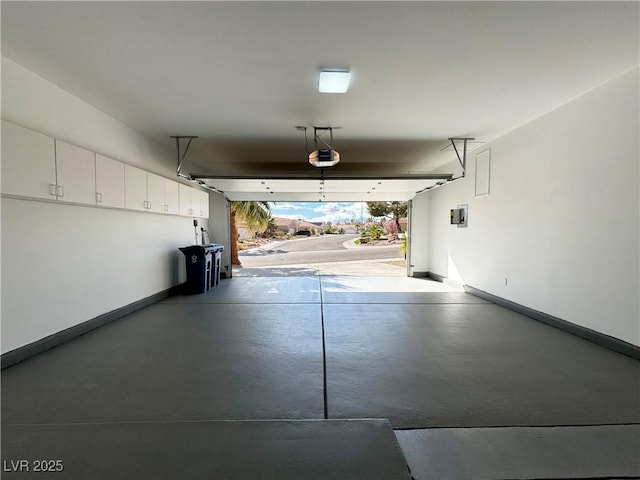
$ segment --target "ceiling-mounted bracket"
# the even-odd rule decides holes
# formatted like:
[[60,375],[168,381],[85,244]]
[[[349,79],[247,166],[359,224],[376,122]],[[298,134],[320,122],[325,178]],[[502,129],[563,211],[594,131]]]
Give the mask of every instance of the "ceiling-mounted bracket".
[[[305,126],[295,126],[296,130],[304,132],[305,136],[305,149],[308,153],[312,153],[308,148],[307,136],[306,133],[308,128],[313,128],[314,132],[314,146],[315,150],[319,150],[319,143],[321,148],[325,148],[333,151],[333,130],[342,129],[338,126],[328,126],[324,127],[318,126],[309,127]],[[325,137],[328,133],[329,141],[325,140]]]
[[[188,178],[188,176],[181,174],[181,170],[182,164],[193,139],[198,138],[197,136],[172,136],[169,138],[174,138],[176,142],[177,160],[177,167],[176,171],[177,175],[183,177]],[[181,140],[188,140],[185,148],[183,153],[181,155]]]
[[307,131],[307,126],[296,126],[297,131],[303,131],[305,138],[305,151],[307,151],[309,163],[314,166],[320,168],[331,167],[340,162],[340,154],[333,148],[333,130],[341,127],[326,126],[328,127],[313,126],[314,132],[314,150],[310,151],[308,146]]
[[[468,142],[475,140],[475,138],[467,137],[461,137],[463,138],[456,137],[452,137],[448,139],[450,141],[453,148],[457,156],[459,162],[462,168],[462,177],[466,176],[466,166],[467,152]],[[463,150],[461,155],[455,143],[461,141],[463,142]]]
[[[314,126],[314,141],[315,149],[317,150],[319,149],[318,145],[320,141],[321,146],[330,150],[333,150],[333,128],[339,129],[341,127],[322,127]],[[324,137],[328,134],[329,136],[329,142],[326,141]]]
[[[176,173],[178,177],[184,178],[190,182],[208,190],[216,192],[221,194],[227,198],[222,191],[216,189],[206,184],[205,182],[198,178],[194,178],[191,174],[185,174],[181,173],[181,168],[189,148],[193,139],[199,138],[197,136],[170,136],[176,141],[177,163]],[[187,144],[182,153],[181,152],[181,140],[187,140]]]

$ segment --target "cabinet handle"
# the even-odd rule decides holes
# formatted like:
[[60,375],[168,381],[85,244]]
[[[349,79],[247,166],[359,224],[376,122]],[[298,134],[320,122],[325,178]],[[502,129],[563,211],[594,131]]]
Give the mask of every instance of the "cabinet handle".
[[147,203],[147,206],[148,204],[147,209],[151,209],[151,203],[149,200]]
[[200,210],[200,216],[203,217],[204,217],[204,215],[203,210]]
[[56,187],[56,195],[59,197],[64,197],[64,187],[59,185],[57,186]]
[[167,212],[169,211],[169,207],[168,204],[164,204],[164,211]]
[[98,192],[96,192],[96,201],[97,203],[101,203],[102,201],[102,194]]
[[50,195],[55,196],[57,195],[57,185],[53,184],[50,184]]

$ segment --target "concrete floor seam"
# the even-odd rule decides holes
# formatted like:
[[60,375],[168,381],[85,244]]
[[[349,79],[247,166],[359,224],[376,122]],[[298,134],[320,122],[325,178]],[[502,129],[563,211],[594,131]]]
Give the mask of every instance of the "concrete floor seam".
[[599,427],[640,426],[640,422],[628,422],[626,423],[605,423],[571,424],[564,424],[542,425],[538,424],[524,425],[503,425],[475,426],[471,427],[467,426],[449,426],[427,427],[394,427],[394,431],[411,431],[428,430],[432,431],[439,430],[463,430],[473,428],[474,430],[503,429],[524,429],[537,428],[535,429],[574,427],[580,428]]
[[[322,302],[328,305],[407,305],[407,302],[371,302],[361,303],[355,302],[349,303],[333,301],[328,301]],[[494,304],[484,302],[480,303],[464,302],[457,303],[449,302],[413,302],[409,305],[477,305],[490,306]]]
[[328,404],[327,381],[327,368],[326,345],[325,327],[324,320],[324,308],[323,297],[322,293],[323,289],[322,284],[322,277],[319,276],[320,307],[322,334],[322,341],[323,363],[323,397],[324,415],[324,419],[328,419]]
[[[628,480],[626,479],[634,480],[638,480],[640,477],[636,476],[624,476],[617,475],[613,476],[589,476],[567,477],[582,480]],[[530,477],[511,477],[497,478],[492,480],[549,480],[555,477]]]
[[308,304],[319,305],[320,302],[309,301],[295,302],[253,302],[249,301],[237,302],[183,302],[173,301],[171,302],[159,302],[158,305],[176,305],[180,306],[185,305],[293,305],[291,304],[300,305]]

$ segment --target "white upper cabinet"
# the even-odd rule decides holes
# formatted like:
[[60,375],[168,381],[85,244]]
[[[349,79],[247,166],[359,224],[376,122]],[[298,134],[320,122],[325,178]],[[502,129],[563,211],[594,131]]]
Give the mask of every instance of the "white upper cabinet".
[[96,154],[96,202],[98,206],[125,208],[125,168],[124,164],[116,160]]
[[164,195],[164,178],[155,174],[147,172],[147,209],[150,211],[159,213],[164,212],[164,206],[165,202]]
[[178,183],[155,174],[125,164],[125,204],[127,209],[144,210],[157,213],[179,214],[179,190]]
[[205,218],[209,218],[209,197],[208,192],[202,191],[183,184],[179,184],[179,215]]
[[203,218],[209,218],[209,192],[207,191],[199,191],[200,203],[200,214],[199,216]]
[[209,218],[209,196],[206,192],[93,152],[6,121],[2,119],[2,140],[1,144],[2,164],[1,190],[3,194],[83,204],[203,218]]
[[171,214],[179,215],[179,183],[169,179],[164,178],[164,213]]
[[125,165],[125,207],[128,209],[147,211],[147,172],[138,168],[129,165]]
[[57,182],[56,194],[59,200],[69,202],[96,205],[95,172],[95,153],[59,140],[55,140],[56,156]]
[[179,214],[185,216],[192,216],[194,215],[192,207],[192,188],[188,186],[183,184],[179,184]]
[[2,140],[1,144],[2,164],[2,192],[8,194],[47,199],[56,199],[55,143],[53,138],[16,125],[6,121],[2,121]]

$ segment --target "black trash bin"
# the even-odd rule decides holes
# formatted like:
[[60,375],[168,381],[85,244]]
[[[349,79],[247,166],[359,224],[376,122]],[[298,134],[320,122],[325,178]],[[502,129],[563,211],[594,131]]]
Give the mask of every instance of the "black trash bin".
[[184,289],[184,293],[191,294],[206,293],[211,287],[211,278],[212,258],[211,251],[202,245],[192,245],[194,246],[182,247],[179,249],[185,256],[186,275],[187,277]]
[[217,244],[209,244],[205,245],[194,245],[186,247],[182,247],[179,249],[185,256],[186,274],[187,278],[185,286],[184,293],[191,294],[205,293],[219,282],[219,256],[224,247]]

